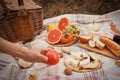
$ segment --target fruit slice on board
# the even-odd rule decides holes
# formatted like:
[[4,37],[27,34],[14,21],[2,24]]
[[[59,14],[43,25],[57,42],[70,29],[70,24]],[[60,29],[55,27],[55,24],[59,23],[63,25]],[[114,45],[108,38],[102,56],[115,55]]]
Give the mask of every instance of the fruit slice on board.
[[50,31],[47,36],[47,42],[50,44],[55,44],[59,42],[61,38],[62,34],[62,32],[58,29],[54,29]]
[[66,18],[61,18],[58,24],[59,28],[61,31],[65,29],[65,28],[69,23],[68,19]]

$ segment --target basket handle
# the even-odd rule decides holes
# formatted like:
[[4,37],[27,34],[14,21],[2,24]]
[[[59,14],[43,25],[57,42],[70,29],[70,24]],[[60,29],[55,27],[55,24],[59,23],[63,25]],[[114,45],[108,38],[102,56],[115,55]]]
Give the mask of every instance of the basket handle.
[[23,0],[18,0],[18,5],[20,6],[24,6],[24,4]]
[[24,7],[24,3],[23,0],[18,0],[19,9],[18,16],[26,16],[27,14],[27,12]]

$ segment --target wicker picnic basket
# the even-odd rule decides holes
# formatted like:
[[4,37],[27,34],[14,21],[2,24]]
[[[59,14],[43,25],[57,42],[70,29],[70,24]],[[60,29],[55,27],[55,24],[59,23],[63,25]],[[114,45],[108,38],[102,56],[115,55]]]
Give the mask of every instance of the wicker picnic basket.
[[[41,6],[39,6],[32,2],[32,8],[31,5],[29,5],[25,6],[27,5],[23,3],[28,3],[26,4],[30,3],[25,1],[31,1],[31,0],[13,0],[15,1],[11,4],[16,4],[14,5],[8,5],[6,6],[5,2],[2,0],[0,0],[1,1],[0,10],[0,37],[6,38],[5,39],[10,41],[13,42],[23,41],[24,42],[30,41],[34,39],[35,35],[39,34],[42,31],[43,27],[43,11]],[[26,11],[28,15],[26,16],[17,16],[19,15],[19,11],[21,10],[19,3],[19,1],[21,5],[21,1],[22,1],[22,6],[23,6],[25,11]],[[17,7],[16,5],[17,3]]]

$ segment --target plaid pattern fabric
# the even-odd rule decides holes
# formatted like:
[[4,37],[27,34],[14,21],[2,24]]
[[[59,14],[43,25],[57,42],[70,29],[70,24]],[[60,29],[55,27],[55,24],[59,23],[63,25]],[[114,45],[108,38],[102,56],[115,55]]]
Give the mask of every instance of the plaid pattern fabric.
[[[82,73],[73,72],[73,74],[69,76],[65,75],[64,72],[65,66],[63,62],[64,58],[61,58],[59,63],[57,65],[49,66],[45,65],[47,64],[39,63],[35,63],[31,68],[24,70],[19,69],[19,68],[14,61],[11,61],[11,64],[9,64],[0,71],[0,75],[1,79],[0,80],[4,79],[3,78],[7,80],[29,80],[29,75],[32,73],[34,73],[38,75],[38,80],[119,80],[120,78],[120,68],[115,65],[115,60],[112,59],[101,55],[102,57],[102,68],[96,71],[94,71]],[[91,31],[87,30],[85,26],[90,23],[94,21],[92,20],[95,20],[95,22],[101,25],[101,29],[96,33],[100,34],[107,35],[107,36],[112,37],[115,33],[110,30],[109,24],[111,21],[115,23],[118,29],[120,29],[120,10],[118,10],[107,14],[101,15],[94,15],[76,14],[68,14],[62,15],[55,17],[47,19],[44,20],[44,29],[46,29],[46,28],[49,24],[54,23],[58,24],[58,21],[63,17],[65,17],[69,19],[72,23],[76,23],[80,28],[82,36],[83,35],[84,35],[90,32]],[[30,42],[30,43],[34,48],[41,47],[46,47],[50,44],[46,43],[47,30],[43,30],[40,35],[38,35],[36,36],[34,41]],[[78,52],[83,49],[77,46],[78,42],[77,43],[70,46],[68,47],[74,52]],[[59,47],[55,47],[55,50],[60,51],[61,51],[61,48]],[[65,56],[67,56],[66,53]]]

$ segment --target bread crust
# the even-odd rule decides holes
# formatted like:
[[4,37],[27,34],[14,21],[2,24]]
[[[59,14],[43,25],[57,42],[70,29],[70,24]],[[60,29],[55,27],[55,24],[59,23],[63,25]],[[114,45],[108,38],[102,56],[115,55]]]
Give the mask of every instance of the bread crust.
[[92,37],[88,36],[80,36],[79,38],[80,42],[85,43],[89,41]]
[[106,37],[102,37],[104,36],[100,37],[100,39],[106,46],[115,56],[120,57],[120,45],[115,42],[112,40]]

